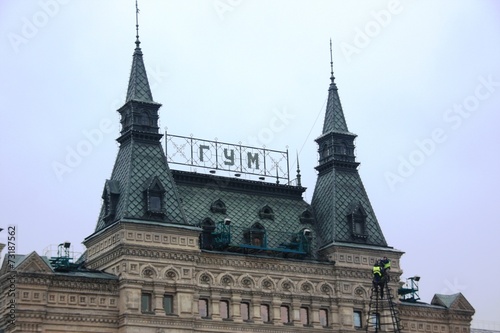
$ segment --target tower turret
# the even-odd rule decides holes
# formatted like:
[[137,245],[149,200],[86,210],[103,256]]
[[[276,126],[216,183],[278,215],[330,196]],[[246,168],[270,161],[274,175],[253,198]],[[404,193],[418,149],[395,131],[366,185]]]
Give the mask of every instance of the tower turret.
[[322,236],[321,243],[323,247],[333,243],[359,243],[386,247],[387,243],[378,223],[357,169],[359,164],[356,160],[354,152],[356,134],[349,132],[344,115],[333,73],[332,49],[330,40],[331,72],[328,100],[325,115],[322,134],[315,140],[318,144],[319,157],[317,166],[318,176],[312,200],[312,204],[319,227],[318,234]]

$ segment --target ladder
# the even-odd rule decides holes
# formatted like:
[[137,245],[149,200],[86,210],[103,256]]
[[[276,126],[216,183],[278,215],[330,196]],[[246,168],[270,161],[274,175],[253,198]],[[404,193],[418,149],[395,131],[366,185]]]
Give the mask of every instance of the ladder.
[[388,332],[401,333],[401,325],[399,316],[399,312],[394,302],[394,295],[387,282],[378,287],[372,285],[369,307],[366,329],[366,332],[373,332],[377,333],[382,332]]

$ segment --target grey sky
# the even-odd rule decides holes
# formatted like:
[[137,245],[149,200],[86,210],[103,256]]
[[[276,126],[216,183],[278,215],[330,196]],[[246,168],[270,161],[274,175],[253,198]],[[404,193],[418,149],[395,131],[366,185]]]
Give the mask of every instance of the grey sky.
[[[349,130],[357,134],[357,151],[360,173],[389,245],[406,252],[403,259],[404,278],[419,274],[422,301],[430,302],[433,294],[462,292],[476,309],[475,320],[495,322],[499,327],[500,289],[494,286],[494,278],[499,275],[498,212],[500,180],[499,132],[500,72],[500,5],[494,1],[285,1],[251,0],[162,1],[140,1],[140,38],[154,99],[161,104],[161,126],[174,134],[282,149],[288,147],[292,156],[299,153],[303,185],[308,187],[305,200],[310,201],[315,182],[316,146],[314,140],[321,132],[330,73],[329,38],[333,39],[334,71]],[[115,141],[119,133],[117,108],[124,102],[135,39],[135,9],[133,0],[27,0],[0,2],[0,99],[3,122],[0,138],[3,227],[15,223],[19,230],[18,253],[42,252],[46,246],[69,240],[81,251],[80,242],[93,231],[98,216],[104,180],[110,176],[118,147]]]

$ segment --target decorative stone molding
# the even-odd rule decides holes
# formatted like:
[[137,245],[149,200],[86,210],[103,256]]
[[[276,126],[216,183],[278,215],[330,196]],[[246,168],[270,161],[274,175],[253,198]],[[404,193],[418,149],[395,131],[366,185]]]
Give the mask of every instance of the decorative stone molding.
[[325,282],[319,285],[319,289],[321,293],[329,295],[333,295],[333,291],[334,291],[333,287],[329,284]]
[[246,274],[244,275],[243,275],[238,278],[239,284],[240,285],[245,288],[252,288],[256,285],[255,281],[250,275]]
[[158,276],[156,269],[151,265],[145,265],[147,266],[143,266],[141,270],[141,275],[143,278],[152,279],[156,279]]

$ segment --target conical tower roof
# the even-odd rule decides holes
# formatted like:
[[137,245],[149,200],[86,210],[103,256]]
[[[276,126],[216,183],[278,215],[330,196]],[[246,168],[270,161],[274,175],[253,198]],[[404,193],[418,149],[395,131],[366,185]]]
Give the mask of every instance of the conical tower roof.
[[331,61],[331,80],[322,133],[316,140],[319,147],[319,162],[317,167],[318,175],[311,204],[313,208],[318,225],[318,233],[321,237],[321,245],[326,246],[333,243],[353,243],[387,247],[387,243],[380,227],[357,169],[359,164],[354,156],[356,135],[349,132],[340,101],[338,91],[333,74],[333,61]]
[[142,223],[149,223],[188,224],[181,203],[177,189],[160,142],[162,136],[159,132],[158,123],[158,111],[161,105],[153,100],[145,68],[139,40],[137,35],[125,104],[118,111],[121,115],[122,134],[117,140],[120,146],[111,177],[105,183],[102,197],[103,203],[96,227],[96,232],[112,224],[122,221],[136,221]]

